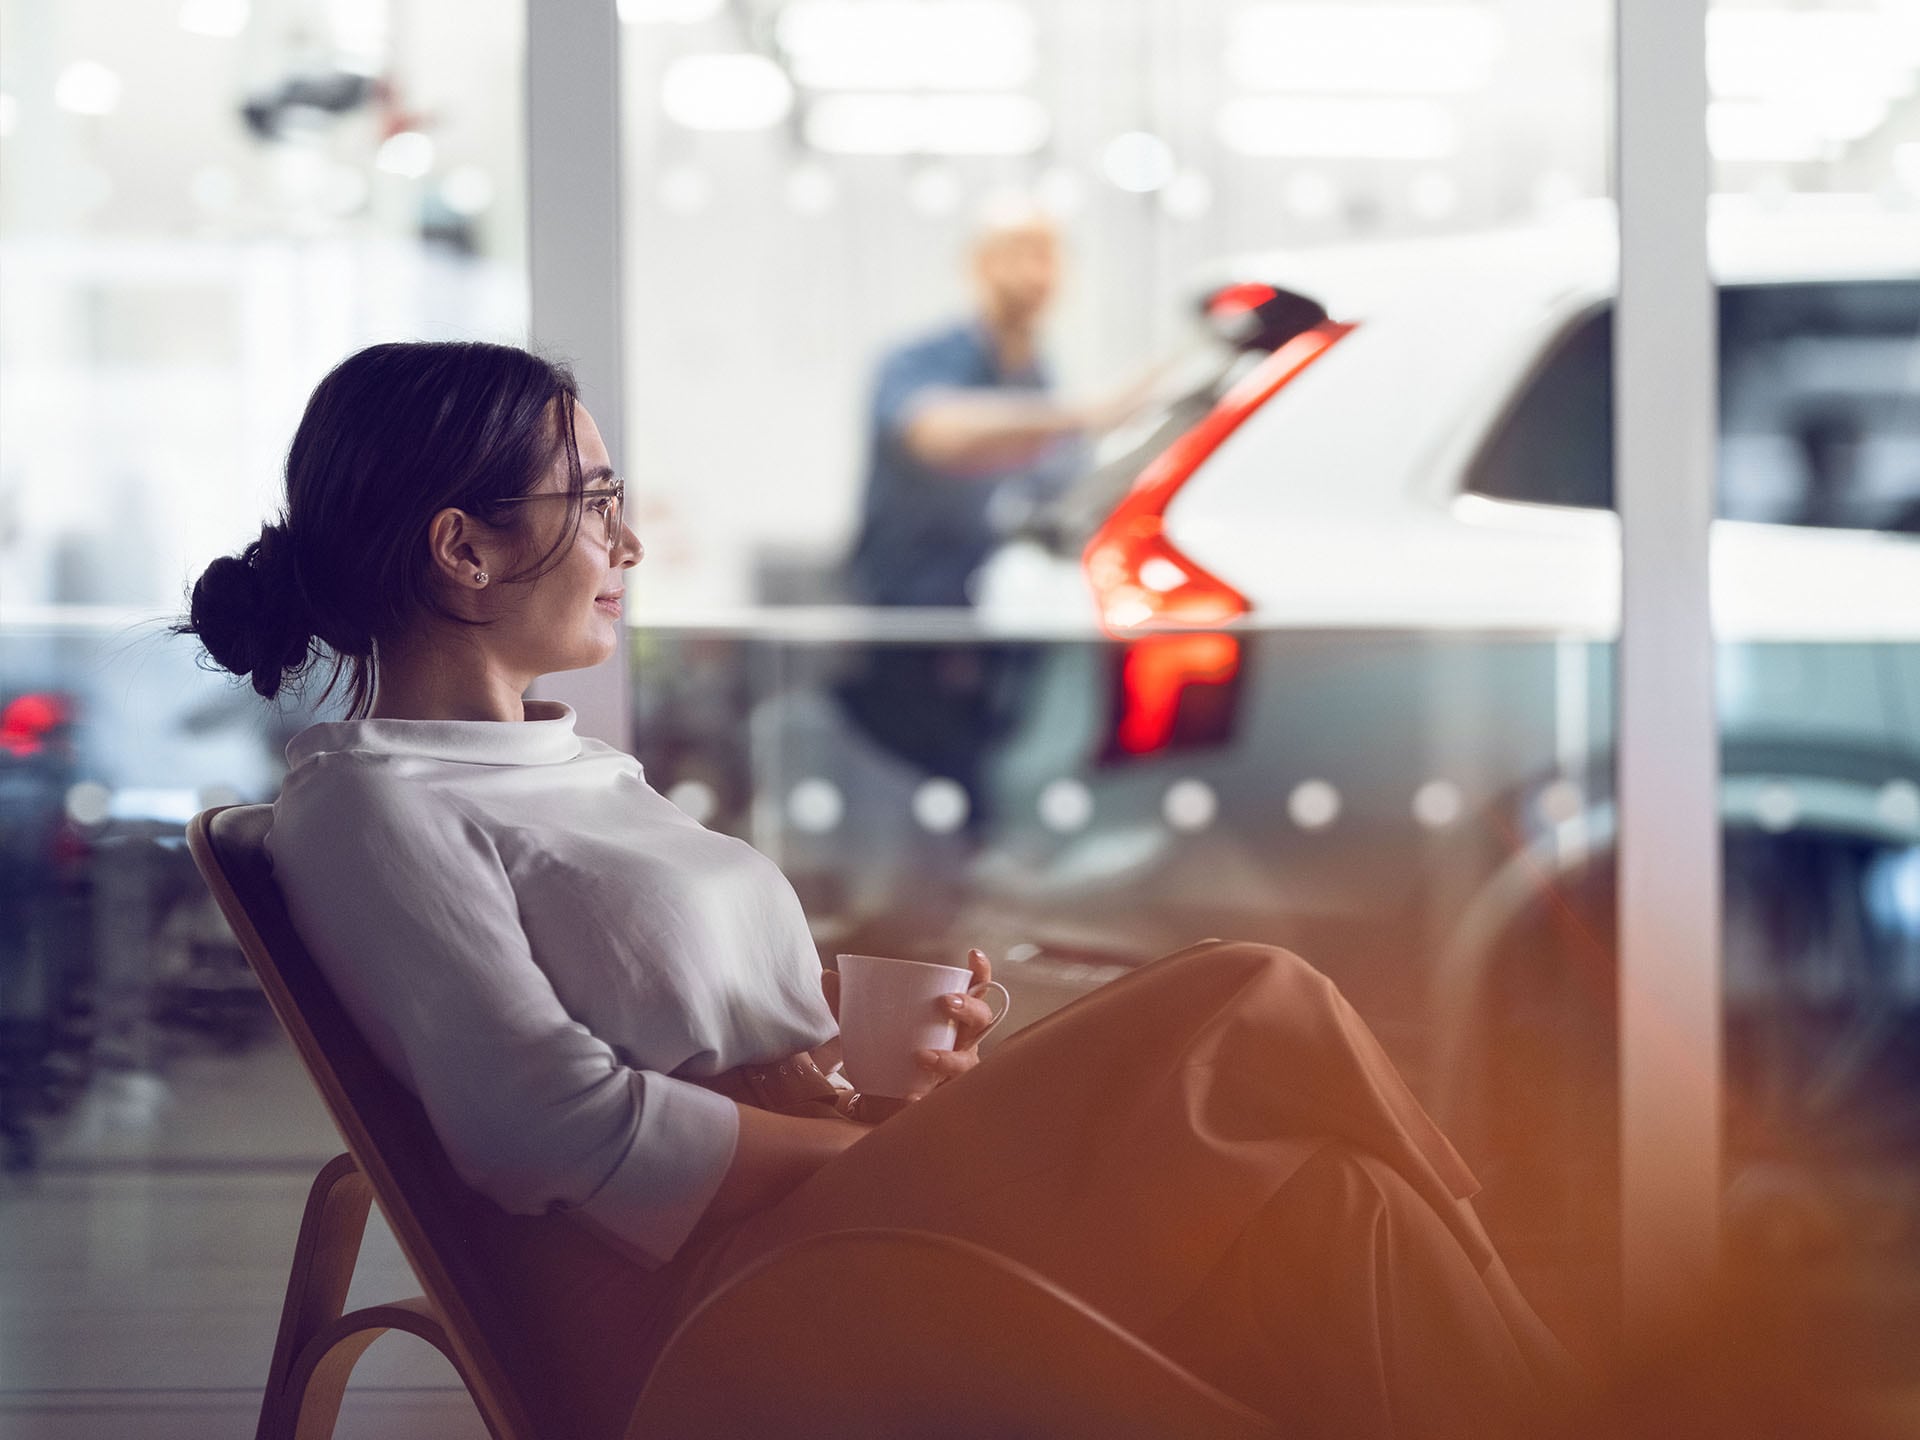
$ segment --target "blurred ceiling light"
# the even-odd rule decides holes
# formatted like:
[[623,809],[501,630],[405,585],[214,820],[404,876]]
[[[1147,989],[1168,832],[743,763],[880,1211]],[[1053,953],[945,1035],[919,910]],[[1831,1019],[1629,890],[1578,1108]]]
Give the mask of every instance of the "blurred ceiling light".
[[1184,221],[1199,219],[1211,210],[1214,199],[1214,187],[1206,175],[1195,170],[1186,170],[1175,176],[1160,193],[1159,199],[1162,210],[1171,218]]
[[907,88],[994,90],[1018,88],[1030,80],[1036,69],[1035,26],[1029,11],[1010,0],[948,0],[936,5],[914,0],[793,0],[780,10],[775,35],[791,64],[796,82],[811,89],[884,91]]
[[0,137],[10,136],[16,128],[19,108],[17,98],[10,94],[0,93]]
[[1793,162],[1818,160],[1825,150],[1819,137],[1806,122],[1805,113],[1757,103],[1721,101],[1710,104],[1706,120],[1711,151],[1717,160],[1740,162]]
[[778,64],[763,55],[742,53],[684,55],[671,63],[662,81],[661,101],[668,118],[689,129],[704,131],[743,132],[767,129],[780,123],[792,111],[793,86]]
[[1891,104],[1886,98],[1869,93],[1837,94],[1809,100],[1805,107],[1810,122],[1823,138],[1830,141],[1849,143],[1864,139],[1878,131],[1888,116]]
[[111,113],[118,107],[123,87],[120,75],[99,62],[84,60],[68,65],[55,81],[54,98],[59,107],[75,114],[103,116]]
[[620,20],[627,23],[695,24],[711,19],[722,10],[725,0],[617,0],[617,9]]
[[1172,149],[1161,137],[1145,131],[1129,131],[1116,136],[1103,148],[1101,159],[1102,172],[1117,188],[1133,193],[1145,194],[1160,190],[1173,179],[1176,167]]
[[1348,3],[1265,3],[1244,5],[1230,20],[1226,63],[1229,74],[1242,87],[1254,90],[1356,94],[1448,94],[1476,92],[1486,86],[1505,44],[1504,26],[1486,6],[1478,4],[1376,4]]
[[1707,62],[1710,85],[1717,96],[1740,98],[1865,95],[1893,98],[1912,91],[1920,58],[1920,25],[1887,11],[1847,10],[1732,10],[1717,6],[1707,17]]
[[1819,160],[1877,130],[1888,112],[1887,100],[1864,94],[1804,102],[1713,101],[1708,108],[1707,123],[1710,147],[1720,161],[1786,163]]
[[449,170],[439,185],[440,195],[447,207],[457,215],[468,218],[476,217],[491,207],[495,197],[495,186],[488,172],[478,164],[464,163]]
[[918,213],[931,218],[951,216],[959,210],[964,199],[964,189],[960,178],[950,166],[931,165],[921,167],[909,179],[907,189],[908,202]]
[[234,38],[243,33],[250,18],[251,0],[183,0],[178,19],[179,26],[188,32],[216,38]]
[[1324,158],[1442,159],[1452,154],[1459,146],[1459,124],[1453,112],[1444,105],[1426,100],[1250,96],[1227,99],[1216,112],[1216,131],[1223,144],[1239,154],[1261,157]]
[[416,179],[423,177],[432,169],[435,153],[433,140],[421,131],[403,130],[391,136],[380,145],[375,156],[375,166],[384,172],[407,178]]
[[932,154],[949,155],[1027,155],[1045,146],[1051,127],[1050,114],[1039,101],[1023,95],[957,95],[843,94],[818,97],[808,105],[804,125],[808,145],[821,152],[872,155]]
[[713,183],[704,171],[692,165],[680,164],[669,168],[660,175],[657,184],[658,199],[663,209],[674,215],[689,216],[705,211],[713,201]]
[[838,186],[833,176],[824,166],[814,162],[806,162],[795,167],[787,176],[785,184],[785,197],[790,209],[803,216],[820,216],[831,210],[838,199]]

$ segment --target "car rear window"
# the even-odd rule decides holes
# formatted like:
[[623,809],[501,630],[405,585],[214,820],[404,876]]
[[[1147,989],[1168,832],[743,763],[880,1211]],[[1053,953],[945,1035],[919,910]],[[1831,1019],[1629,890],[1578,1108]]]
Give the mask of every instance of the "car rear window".
[[[1725,287],[1720,296],[1720,425],[1719,512],[1724,518],[1857,529],[1920,530],[1920,281],[1852,281]],[[1564,331],[1520,391],[1468,470],[1467,489],[1492,498],[1588,508],[1614,507],[1611,418],[1612,308],[1600,306]]]

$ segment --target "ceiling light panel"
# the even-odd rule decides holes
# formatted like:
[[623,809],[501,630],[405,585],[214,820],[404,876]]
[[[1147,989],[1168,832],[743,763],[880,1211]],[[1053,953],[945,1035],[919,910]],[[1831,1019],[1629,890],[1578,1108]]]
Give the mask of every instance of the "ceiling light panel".
[[682,56],[671,63],[662,79],[661,104],[669,118],[686,128],[705,131],[740,132],[762,130],[778,124],[790,113],[794,99],[791,83],[777,64],[762,55],[748,53],[709,53]]
[[217,38],[234,38],[243,33],[250,18],[251,0],[183,0],[178,19],[181,28],[191,33]]
[[1244,89],[1269,92],[1408,95],[1472,93],[1486,86],[1506,44],[1502,22],[1481,4],[1377,4],[1347,3],[1261,3],[1244,5],[1230,17],[1226,61],[1227,73]]
[[82,60],[67,66],[57,77],[54,87],[55,103],[61,108],[75,114],[98,116],[110,115],[118,106],[123,90],[122,80],[117,72],[96,61]]
[[1718,160],[1776,163],[1801,162],[1832,158],[1832,154],[1880,129],[1890,109],[1884,98],[1863,94],[1802,101],[1715,100],[1708,107],[1707,126],[1711,150]]
[[1430,100],[1259,96],[1242,96],[1223,102],[1216,114],[1216,134],[1226,147],[1242,155],[1262,157],[1438,160],[1454,154],[1460,146],[1459,120],[1447,106]]
[[821,96],[808,103],[803,129],[809,146],[821,152],[862,155],[1025,155],[1043,148],[1050,133],[1050,115],[1044,106],[1030,97],[1015,95],[952,95],[842,94]]
[[689,25],[704,22],[718,15],[723,8],[724,0],[617,0],[617,13],[623,22],[637,24],[670,24]]
[[1707,16],[1707,65],[1710,85],[1717,96],[1732,98],[1818,97],[1867,94],[1891,99],[1913,90],[1920,61],[1920,25],[1887,10],[1804,11],[1715,9]]
[[798,84],[816,90],[886,91],[907,89],[968,90],[1014,90],[1030,82],[1036,69],[1035,27],[1029,11],[1012,0],[946,0],[938,5],[911,0],[793,0],[780,11],[776,34]]

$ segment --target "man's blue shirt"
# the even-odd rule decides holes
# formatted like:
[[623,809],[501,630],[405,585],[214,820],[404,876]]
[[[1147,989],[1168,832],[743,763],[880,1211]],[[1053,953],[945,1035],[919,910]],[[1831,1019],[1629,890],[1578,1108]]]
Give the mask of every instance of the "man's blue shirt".
[[908,453],[903,433],[917,406],[941,389],[1020,389],[1046,393],[1051,381],[1043,364],[1020,372],[1002,372],[991,338],[980,324],[967,321],[890,350],[879,366],[871,400],[868,472],[859,533],[848,568],[855,598],[870,604],[913,606],[968,606],[968,581],[1002,536],[1038,504],[1057,495],[1076,468],[1082,447],[1076,440],[1062,440],[1022,467],[980,474],[947,474],[925,465]]

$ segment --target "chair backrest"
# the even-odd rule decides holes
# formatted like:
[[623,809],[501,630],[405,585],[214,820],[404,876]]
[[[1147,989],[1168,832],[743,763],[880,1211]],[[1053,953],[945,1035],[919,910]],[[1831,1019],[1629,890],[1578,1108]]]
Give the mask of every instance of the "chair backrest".
[[281,1022],[296,1047],[403,1252],[440,1314],[475,1402],[498,1440],[540,1440],[573,1432],[563,1397],[550,1393],[544,1358],[528,1341],[541,1327],[516,1311],[499,1278],[500,1237],[510,1220],[458,1178],[419,1104],[379,1061],[344,1011],[296,933],[276,886],[264,842],[272,820],[270,804],[213,808],[193,818],[188,831],[189,849]]

